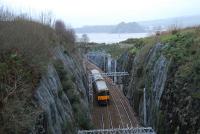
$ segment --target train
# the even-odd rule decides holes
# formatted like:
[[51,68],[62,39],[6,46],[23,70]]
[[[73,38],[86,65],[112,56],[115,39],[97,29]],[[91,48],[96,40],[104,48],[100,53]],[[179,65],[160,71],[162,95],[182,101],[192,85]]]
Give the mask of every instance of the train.
[[95,96],[98,104],[101,105],[108,105],[110,101],[110,95],[109,90],[104,79],[101,75],[99,71],[95,69],[91,70],[93,81],[93,86],[95,90],[94,89],[95,93]]

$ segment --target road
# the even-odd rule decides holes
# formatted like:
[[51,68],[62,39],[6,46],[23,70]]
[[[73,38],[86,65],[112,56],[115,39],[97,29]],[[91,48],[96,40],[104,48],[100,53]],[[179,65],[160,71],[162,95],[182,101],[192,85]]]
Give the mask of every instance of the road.
[[[92,120],[96,129],[102,129],[119,128],[136,127],[140,126],[138,121],[133,110],[129,104],[128,100],[127,99],[117,85],[114,85],[111,78],[107,77],[106,76],[105,80],[110,91],[110,95],[111,99],[110,100],[110,104],[106,106],[99,106],[96,101],[95,98],[95,94],[92,96],[94,96],[93,99]],[[98,68],[98,67],[91,63],[87,61],[85,63],[87,70],[88,73],[90,73],[90,70],[95,69],[99,70],[101,72],[103,71]]]

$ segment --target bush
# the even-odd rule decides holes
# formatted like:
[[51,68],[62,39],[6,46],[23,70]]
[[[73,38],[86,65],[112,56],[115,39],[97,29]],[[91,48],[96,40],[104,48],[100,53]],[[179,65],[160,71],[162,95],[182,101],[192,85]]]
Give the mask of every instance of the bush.
[[74,103],[72,106],[75,113],[75,117],[77,121],[77,122],[79,125],[81,129],[87,130],[92,128],[92,125],[91,125],[89,117],[87,116],[86,109],[83,107],[84,106],[79,103]]
[[75,44],[75,33],[73,29],[71,28],[66,28],[66,27],[63,21],[59,20],[58,19],[55,23],[55,30],[58,36],[60,37],[61,43],[62,44],[68,49],[66,50],[70,50],[71,52],[75,50],[76,49]]
[[65,121],[62,128],[62,132],[65,133],[76,133],[75,126],[74,127],[73,122],[67,121]]
[[74,89],[74,86],[72,81],[70,80],[65,79],[65,81],[62,81],[63,90],[66,92],[67,90]]
[[1,122],[0,133],[26,133],[30,131],[35,122],[35,119],[31,117],[37,117],[39,109],[40,108],[36,107],[32,100],[32,93],[34,89],[35,89],[40,78],[40,75],[29,63],[20,53],[16,53],[15,51],[10,51],[6,52],[1,52],[0,55],[0,114]]
[[42,25],[39,23],[31,21],[23,20],[14,20],[16,21],[6,22],[0,22],[0,28],[1,26],[0,35],[0,41],[1,45],[0,47],[0,51],[5,51],[14,50],[18,53],[19,53],[31,64],[41,70],[45,69],[51,57],[50,49],[55,45],[53,43],[52,45],[52,40],[56,40],[57,37],[54,31],[54,30],[47,26]]

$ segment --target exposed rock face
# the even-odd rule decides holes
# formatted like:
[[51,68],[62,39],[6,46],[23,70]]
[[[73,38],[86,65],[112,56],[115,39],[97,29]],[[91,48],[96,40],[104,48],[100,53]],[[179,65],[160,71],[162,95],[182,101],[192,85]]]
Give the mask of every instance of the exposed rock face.
[[[159,109],[161,96],[162,96],[166,81],[169,64],[170,63],[168,59],[161,54],[160,56],[159,52],[162,46],[159,44],[158,44],[150,51],[147,58],[146,71],[145,81],[146,97],[146,105],[147,123],[146,125],[148,126],[153,125],[154,129],[156,127],[157,121],[157,117]],[[139,109],[139,113],[140,117],[143,117],[144,112],[143,107],[143,101],[140,101]]]
[[52,65],[49,65],[47,74],[44,76],[40,82],[40,84],[35,94],[35,97],[38,103],[42,109],[46,113],[47,123],[47,133],[58,134],[60,134],[65,133],[61,131],[64,129],[64,125],[66,122],[70,122],[71,124],[75,123],[73,121],[73,115],[72,108],[69,101],[68,97],[64,94],[62,96],[58,95],[58,93],[63,91],[62,86],[60,82],[60,80],[57,73],[55,69]]
[[162,44],[158,44],[153,48],[151,49],[144,59],[144,62],[139,55],[135,57],[133,65],[133,70],[132,68],[130,83],[127,89],[127,93],[126,95],[134,106],[138,113],[142,121],[143,121],[143,113],[144,115],[143,108],[143,88],[147,89],[146,90],[146,99],[147,105],[146,103],[147,112],[146,110],[147,118],[147,126],[152,126],[157,123],[156,122],[156,118],[157,114],[156,114],[159,108],[160,99],[163,92],[167,75],[168,68],[169,62],[162,54],[159,54],[160,49],[162,48]]
[[82,61],[83,60],[79,59],[81,57],[78,57],[72,56],[67,53],[63,53],[65,52],[65,49],[61,47],[57,47],[59,48],[55,49],[55,58],[61,60],[63,62],[64,66],[64,67],[67,71],[68,72],[75,77],[75,83],[77,86],[77,90],[83,94],[85,96],[83,97],[85,102],[87,106],[89,105],[88,102],[88,95],[87,97],[89,87],[88,86],[87,78],[86,73],[83,68]]
[[[157,44],[152,48],[147,51],[141,50],[137,55],[133,56],[124,56],[123,60],[117,64],[127,64],[126,66],[119,68],[123,70],[125,68],[131,74],[129,79],[125,79],[125,81],[128,81],[129,85],[124,87],[124,92],[126,96],[129,100],[134,109],[137,113],[140,118],[141,123],[144,124],[144,113],[146,113],[146,126],[152,126],[159,134],[182,134],[187,133],[187,134],[200,132],[200,126],[199,122],[200,116],[200,105],[198,95],[199,91],[197,86],[191,84],[193,79],[192,77],[180,77],[180,72],[182,68],[171,59],[164,56],[164,51],[165,45]],[[143,93],[145,87],[146,91],[146,112],[144,112]],[[127,57],[129,59],[125,59]]]
[[[47,73],[43,76],[40,82],[40,84],[36,91],[34,96],[36,101],[44,112],[45,116],[44,120],[46,120],[46,125],[42,125],[44,131],[41,133],[61,134],[65,134],[76,133],[78,129],[82,129],[78,125],[76,121],[77,117],[75,117],[72,101],[71,103],[69,99],[70,96],[63,91],[63,88],[60,79],[56,70],[53,65],[49,65]],[[56,48],[54,52],[55,56],[55,59],[58,59],[63,62],[64,68],[67,72],[74,76],[74,81],[73,85],[75,86],[74,92],[79,95],[80,103],[80,104],[83,108],[84,109],[79,108],[81,109],[84,116],[90,120],[89,103],[88,104],[87,90],[88,88],[86,76],[81,64],[78,60],[73,57],[65,53],[64,52],[64,48],[59,47],[57,48]],[[34,128],[37,129],[34,131],[38,131],[38,128]],[[33,132],[36,133],[38,132]]]

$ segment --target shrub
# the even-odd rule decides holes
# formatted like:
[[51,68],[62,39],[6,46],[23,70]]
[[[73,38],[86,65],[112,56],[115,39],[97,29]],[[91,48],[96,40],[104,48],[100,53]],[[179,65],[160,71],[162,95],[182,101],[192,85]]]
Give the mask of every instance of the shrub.
[[200,99],[200,92],[196,92],[198,93],[193,93],[192,96],[192,98],[196,99]]
[[63,80],[62,81],[63,90],[66,92],[67,90],[74,89],[74,86],[72,81],[70,80],[65,79]]
[[62,132],[65,133],[76,133],[75,129],[75,125],[74,127],[73,122],[67,121],[65,121],[62,128]]
[[66,50],[74,51],[75,47],[75,33],[73,29],[71,28],[66,28],[66,27],[63,21],[59,20],[58,19],[55,23],[55,30],[57,34],[60,38],[61,42],[62,41],[61,45],[62,44],[68,49]]
[[31,130],[35,120],[35,119],[31,117],[37,117],[39,109],[39,108],[35,106],[32,101],[32,93],[36,86],[39,80],[39,74],[29,63],[20,53],[16,53],[15,51],[9,51],[7,52],[1,52],[0,55],[0,114],[1,122],[0,133],[26,133]]
[[72,106],[75,113],[75,117],[77,121],[77,122],[79,125],[81,129],[87,130],[92,128],[92,126],[90,122],[90,120],[86,112],[86,110],[83,105],[80,104],[82,103],[73,103],[73,104]]
[[0,32],[0,41],[1,45],[0,47],[0,51],[5,51],[14,50],[22,55],[33,66],[38,67],[38,69],[43,70],[45,69],[51,57],[50,49],[53,47],[52,40],[57,40],[56,34],[55,34],[54,30],[47,26],[42,25],[39,23],[31,21],[23,20],[14,20],[16,21],[4,22],[0,22],[1,31]]

